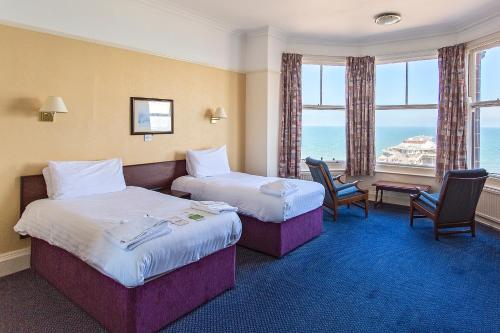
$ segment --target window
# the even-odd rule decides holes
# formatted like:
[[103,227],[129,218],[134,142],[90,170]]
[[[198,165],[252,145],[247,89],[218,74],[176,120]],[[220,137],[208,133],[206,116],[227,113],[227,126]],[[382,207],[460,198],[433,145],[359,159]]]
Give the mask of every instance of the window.
[[498,157],[500,153],[500,46],[477,50],[471,53],[470,63],[472,64],[470,87],[472,96],[474,101],[472,105],[472,164],[476,167],[482,167],[491,173],[500,175],[500,160]]
[[302,158],[311,157],[328,161],[344,161],[346,155],[345,126],[345,65],[315,64],[303,64],[302,69],[302,97],[304,108],[302,116]]
[[376,147],[377,163],[429,167],[434,167],[436,159],[436,145],[435,140],[437,128],[437,108],[439,87],[438,82],[438,66],[437,59],[382,64],[376,66],[376,131],[375,143]]

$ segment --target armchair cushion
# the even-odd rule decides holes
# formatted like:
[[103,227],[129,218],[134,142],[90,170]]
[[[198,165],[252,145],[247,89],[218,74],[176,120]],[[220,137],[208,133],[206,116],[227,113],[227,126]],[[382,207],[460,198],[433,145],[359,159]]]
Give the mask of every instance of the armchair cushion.
[[420,192],[420,196],[418,197],[417,202],[425,208],[431,211],[431,212],[435,210],[436,210],[437,203],[439,202],[439,193],[435,193],[431,194],[426,192]]
[[355,186],[352,186],[345,189],[341,190],[337,192],[337,198],[340,200],[344,199],[358,195],[363,194],[363,193],[358,190]]
[[336,186],[335,187],[335,191],[338,193],[342,191],[356,186],[356,184],[354,183],[345,183],[347,184],[343,184]]

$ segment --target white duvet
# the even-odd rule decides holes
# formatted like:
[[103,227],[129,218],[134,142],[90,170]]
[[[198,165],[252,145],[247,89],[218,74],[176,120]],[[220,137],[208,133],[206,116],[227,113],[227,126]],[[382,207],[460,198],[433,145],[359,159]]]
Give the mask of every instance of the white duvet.
[[75,199],[57,200],[44,199],[33,202],[28,205],[21,218],[14,228],[18,233],[39,238],[68,251],[106,275],[127,287],[134,287],[142,284],[148,279],[186,265],[234,244],[238,241],[241,235],[241,223],[236,213],[230,212],[217,215],[208,214],[204,220],[180,226],[170,224],[171,233],[149,241],[130,251],[123,250],[104,237],[104,230],[118,221],[148,214],[158,217],[168,217],[189,209],[192,201],[169,196],[137,187],[127,187],[124,191],[88,196]]
[[191,193],[192,200],[203,200],[222,201],[238,208],[238,212],[247,215],[254,217],[262,221],[269,222],[282,222],[320,207],[323,203],[325,192],[324,187],[320,184],[315,182],[295,179],[288,179],[286,180],[298,186],[298,191],[284,197],[278,197],[271,195],[262,193],[259,189],[261,185],[273,182],[281,178],[273,177],[265,177],[236,172],[232,172],[228,174],[210,177],[198,178],[190,176],[183,176],[176,179],[172,185],[172,189]]

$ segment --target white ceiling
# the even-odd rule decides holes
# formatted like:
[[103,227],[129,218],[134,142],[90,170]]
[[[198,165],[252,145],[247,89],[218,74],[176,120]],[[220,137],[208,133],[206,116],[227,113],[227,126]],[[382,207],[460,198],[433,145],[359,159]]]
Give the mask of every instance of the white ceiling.
[[[188,12],[236,29],[245,30],[271,26],[294,38],[312,39],[335,42],[363,42],[425,37],[432,35],[456,32],[494,16],[500,15],[500,0],[307,0],[156,0],[156,2],[173,5]],[[391,26],[379,26],[374,23],[373,16],[386,11],[395,11],[402,14],[403,19],[399,24]]]

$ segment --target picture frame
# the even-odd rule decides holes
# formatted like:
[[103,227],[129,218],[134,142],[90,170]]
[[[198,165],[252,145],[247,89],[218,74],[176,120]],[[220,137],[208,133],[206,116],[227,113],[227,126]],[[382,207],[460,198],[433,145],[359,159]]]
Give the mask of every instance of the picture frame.
[[143,97],[130,97],[131,121],[131,135],[164,134],[174,134],[174,103],[172,99],[147,98]]

